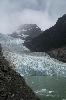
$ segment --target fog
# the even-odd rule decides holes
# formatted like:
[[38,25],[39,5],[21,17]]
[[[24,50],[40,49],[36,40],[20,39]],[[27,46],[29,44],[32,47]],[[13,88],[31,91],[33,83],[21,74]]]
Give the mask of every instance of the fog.
[[9,33],[9,34],[16,30],[20,25],[25,24],[36,24],[43,30],[44,30],[50,27],[55,24],[58,18],[59,17],[66,13],[66,0],[0,0],[0,33],[5,33],[3,34]]

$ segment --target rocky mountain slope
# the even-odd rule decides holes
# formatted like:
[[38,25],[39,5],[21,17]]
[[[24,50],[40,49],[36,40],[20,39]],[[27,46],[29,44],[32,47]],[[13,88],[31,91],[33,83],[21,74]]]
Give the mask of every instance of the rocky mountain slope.
[[7,62],[6,60],[3,56],[1,45],[0,46],[0,100],[40,100],[38,98],[34,93],[27,85],[24,79],[23,80],[23,76],[22,78],[18,73],[11,69],[11,65],[10,67],[8,60]]
[[23,39],[27,41],[29,41],[34,38],[38,36],[38,35],[42,33],[41,29],[35,24],[26,24],[22,25],[18,28],[20,29],[18,29],[9,36],[11,36],[15,38],[18,38]]
[[66,63],[66,46],[63,46],[65,47],[61,47],[53,50],[48,51],[47,53],[52,57],[59,60],[60,61],[62,61]]
[[51,56],[60,60],[66,62],[65,58],[66,60],[66,48],[65,50],[66,46],[66,14],[64,15],[60,18],[58,20],[55,25],[45,31],[41,34],[30,41],[28,42],[25,41],[25,46],[27,47],[32,51],[40,52],[44,52],[45,51],[46,52]]

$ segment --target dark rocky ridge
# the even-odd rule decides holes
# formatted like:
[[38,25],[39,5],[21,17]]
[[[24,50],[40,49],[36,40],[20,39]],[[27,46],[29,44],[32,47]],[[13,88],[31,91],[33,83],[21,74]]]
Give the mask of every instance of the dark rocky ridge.
[[66,14],[64,15],[60,18],[58,20],[55,25],[45,31],[41,34],[30,41],[28,42],[25,41],[25,46],[29,48],[31,51],[40,52],[47,52],[50,56],[60,60],[66,62]]
[[38,98],[34,93],[27,85],[23,77],[22,77],[16,72],[12,69],[11,70],[11,65],[10,67],[9,63],[3,56],[1,45],[0,46],[0,100],[40,100]]
[[52,57],[59,60],[60,61],[62,61],[66,63],[66,46],[63,46],[65,47],[61,47],[53,50],[48,51],[47,53]]
[[11,36],[15,38],[25,39],[25,41],[29,41],[36,37],[43,32],[41,30],[36,24],[23,24],[25,25],[21,25],[18,30],[17,30],[10,35]]

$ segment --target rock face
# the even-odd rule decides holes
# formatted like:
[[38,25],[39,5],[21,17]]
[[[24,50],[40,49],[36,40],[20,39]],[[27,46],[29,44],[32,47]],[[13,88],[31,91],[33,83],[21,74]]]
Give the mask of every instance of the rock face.
[[35,24],[25,24],[21,26],[20,26],[18,30],[10,35],[15,38],[19,38],[23,39],[27,41],[29,41],[34,38],[38,36],[38,35],[42,33],[41,29]]
[[60,61],[62,61],[66,63],[66,45],[65,47],[61,47],[53,50],[48,51],[47,53],[52,57],[59,60]]
[[22,78],[24,77],[22,77],[16,72],[10,68],[11,66],[9,68],[9,64],[7,60],[6,62],[6,59],[3,57],[1,45],[0,46],[0,100],[40,100],[38,98],[34,93],[27,85],[24,79]]
[[[64,15],[60,18],[58,20],[55,25],[48,29],[38,36],[30,41],[31,42],[25,42],[25,46],[26,46],[32,51],[45,52],[43,51],[47,52],[51,51],[52,52],[48,53],[50,56],[53,55],[52,57],[54,57],[58,59],[58,56],[60,60],[65,61],[66,61],[65,58],[66,60],[66,54],[65,56],[66,52],[66,14]],[[61,53],[58,53],[59,52]],[[63,59],[65,60],[62,60]]]

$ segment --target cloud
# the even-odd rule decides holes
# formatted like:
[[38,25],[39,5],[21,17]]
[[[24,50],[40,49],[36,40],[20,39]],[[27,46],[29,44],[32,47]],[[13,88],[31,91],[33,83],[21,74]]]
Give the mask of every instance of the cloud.
[[19,25],[24,24],[28,24],[33,23],[31,24],[35,23],[36,24],[44,30],[55,24],[56,21],[58,17],[62,16],[65,12],[66,14],[66,0],[19,0],[21,1],[17,0],[0,0],[0,32],[5,33],[11,33],[15,30],[16,30]]

